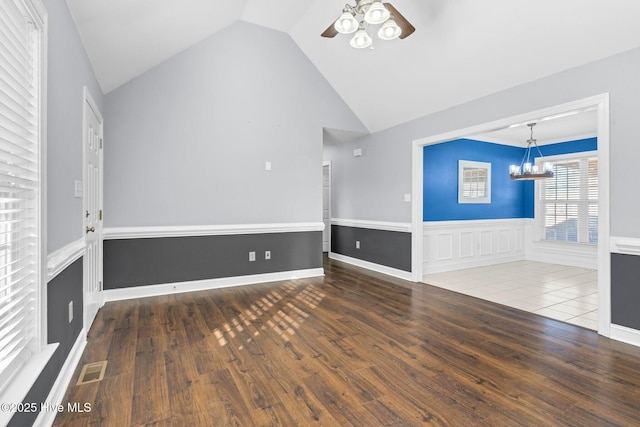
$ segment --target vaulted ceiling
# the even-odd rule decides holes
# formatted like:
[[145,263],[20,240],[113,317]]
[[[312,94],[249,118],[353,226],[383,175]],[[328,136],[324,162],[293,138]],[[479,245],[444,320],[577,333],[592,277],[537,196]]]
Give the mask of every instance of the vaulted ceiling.
[[373,49],[356,50],[349,46],[349,37],[340,34],[331,40],[319,36],[341,13],[346,0],[66,0],[69,6],[101,87],[107,93],[201,40],[240,20],[249,22],[287,33],[345,101],[368,129],[374,132],[502,90],[640,46],[640,0],[391,0],[392,4],[416,27],[416,32],[405,40],[382,41],[374,37]]

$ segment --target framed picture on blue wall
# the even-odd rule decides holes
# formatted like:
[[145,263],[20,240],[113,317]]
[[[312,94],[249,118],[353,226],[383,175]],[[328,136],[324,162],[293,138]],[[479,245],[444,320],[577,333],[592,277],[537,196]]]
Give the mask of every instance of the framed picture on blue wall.
[[465,160],[459,160],[458,165],[458,203],[473,204],[487,204],[491,203],[491,164],[486,162],[481,162]]

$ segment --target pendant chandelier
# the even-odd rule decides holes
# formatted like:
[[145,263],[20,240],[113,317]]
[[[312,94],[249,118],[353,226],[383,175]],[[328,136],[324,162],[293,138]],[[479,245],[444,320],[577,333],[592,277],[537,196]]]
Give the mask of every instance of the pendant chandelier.
[[[535,122],[527,124],[530,128],[530,139],[527,140],[527,147],[520,165],[510,165],[510,176],[512,180],[536,180],[550,178],[554,176],[552,163],[544,162],[544,158],[537,144],[537,140],[533,138],[533,128],[536,124]],[[538,153],[543,165],[542,170],[540,170],[539,166],[533,163],[533,159],[531,155],[532,146],[534,146]]]

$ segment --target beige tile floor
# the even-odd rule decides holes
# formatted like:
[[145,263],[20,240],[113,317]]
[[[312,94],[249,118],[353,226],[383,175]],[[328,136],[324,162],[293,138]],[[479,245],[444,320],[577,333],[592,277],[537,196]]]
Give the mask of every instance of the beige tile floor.
[[530,261],[519,261],[496,265],[425,275],[422,282],[436,286],[523,310],[597,331],[598,316],[597,270],[588,269]]

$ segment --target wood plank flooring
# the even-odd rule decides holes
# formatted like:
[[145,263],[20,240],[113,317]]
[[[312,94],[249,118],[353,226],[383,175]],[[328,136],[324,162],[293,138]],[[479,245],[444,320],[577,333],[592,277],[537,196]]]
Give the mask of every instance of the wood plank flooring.
[[[63,403],[91,403],[92,411],[83,413],[62,412],[56,419],[55,426],[419,426],[640,426],[640,349],[598,336],[595,332],[431,286],[404,282],[326,259],[324,277],[108,303],[101,309],[89,334],[87,347]],[[108,363],[104,381],[74,386],[83,364],[107,359]]]

